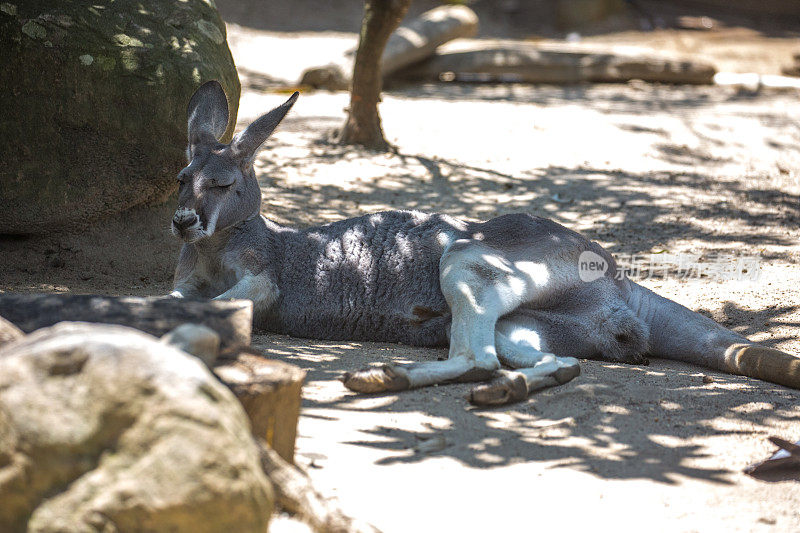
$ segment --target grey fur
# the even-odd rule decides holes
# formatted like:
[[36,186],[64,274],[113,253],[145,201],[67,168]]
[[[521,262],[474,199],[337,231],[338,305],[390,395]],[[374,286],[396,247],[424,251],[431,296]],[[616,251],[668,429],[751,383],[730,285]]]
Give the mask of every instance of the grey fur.
[[[578,374],[576,356],[642,364],[648,353],[728,370],[724,360],[731,345],[752,343],[723,327],[620,276],[612,256],[595,243],[551,220],[522,214],[501,216],[486,222],[466,222],[444,215],[405,211],[380,212],[303,230],[283,227],[259,215],[262,196],[251,163],[257,149],[294,104],[296,93],[283,105],[257,120],[228,146],[207,138],[192,148],[192,159],[183,172],[175,230],[185,241],[176,270],[174,296],[210,298],[251,298],[255,304],[257,329],[317,339],[390,341],[422,346],[445,346],[450,341],[449,361],[380,368],[349,375],[351,389],[366,392],[400,389],[456,379],[479,379],[498,370],[500,362],[520,370],[496,390],[483,388],[479,395],[491,403],[518,399],[521,391],[559,384]],[[588,283],[579,279],[578,262],[582,251],[599,255],[609,266],[604,276]],[[221,117],[218,91],[202,88],[193,99],[196,107]],[[197,217],[196,225],[184,229],[187,213]],[[197,116],[190,108],[190,124]]]

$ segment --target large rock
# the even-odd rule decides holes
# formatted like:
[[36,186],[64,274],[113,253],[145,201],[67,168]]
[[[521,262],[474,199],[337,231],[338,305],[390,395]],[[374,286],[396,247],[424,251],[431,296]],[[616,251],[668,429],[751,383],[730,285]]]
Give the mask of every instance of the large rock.
[[120,326],[63,323],[31,334],[0,349],[0,531],[40,531],[208,531],[265,532],[272,507],[272,490],[259,462],[259,453],[242,407],[228,389],[216,380],[199,360],[144,333]]
[[225,28],[211,0],[183,0],[175,3],[158,0],[99,0],[95,2],[65,2],[54,0],[18,0],[0,3],[0,69],[3,73],[4,96],[0,101],[0,203],[0,233],[43,233],[108,216],[137,205],[159,202],[176,189],[175,176],[184,163],[186,138],[186,104],[196,88],[208,79],[219,79],[231,101],[232,114],[227,135],[233,132],[240,88],[238,77],[226,40]]

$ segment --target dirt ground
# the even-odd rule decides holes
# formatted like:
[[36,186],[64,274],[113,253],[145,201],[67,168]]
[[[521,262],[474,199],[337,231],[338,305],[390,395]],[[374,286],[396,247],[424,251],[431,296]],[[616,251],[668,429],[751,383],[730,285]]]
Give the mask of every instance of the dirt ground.
[[[548,216],[597,240],[619,255],[655,253],[752,256],[760,259],[759,280],[641,279],[642,283],[753,338],[795,353],[800,352],[800,307],[798,253],[798,169],[800,165],[797,95],[792,93],[752,94],[717,88],[677,88],[633,85],[567,88],[510,86],[425,86],[392,91],[382,105],[386,131],[399,154],[378,155],[327,145],[323,133],[339,124],[347,94],[308,93],[257,164],[265,191],[264,212],[282,222],[304,225],[387,208],[409,207],[480,219],[518,210]],[[377,362],[435,359],[441,352],[389,345],[303,341],[276,336],[259,336],[256,344],[267,352],[310,370],[298,445],[298,458],[321,488],[338,496],[345,508],[387,531],[432,530],[477,531],[514,526],[531,520],[532,507],[548,510],[536,524],[567,520],[576,527],[612,523],[620,530],[796,530],[800,525],[798,477],[770,482],[747,478],[740,469],[770,452],[769,434],[800,439],[800,392],[661,360],[642,368],[585,361],[582,376],[566,386],[536,395],[521,405],[486,411],[470,409],[464,398],[469,386],[454,385],[366,399],[349,393],[334,379],[341,371]],[[242,123],[280,101],[283,95],[249,92],[243,97]]]
[[[547,216],[600,242],[619,257],[642,254],[730,255],[758,260],[758,280],[637,276],[637,281],[765,344],[800,354],[800,111],[798,93],[713,87],[673,87],[633,83],[613,86],[431,85],[396,87],[386,93],[381,109],[385,130],[398,153],[378,154],[329,144],[329,133],[343,123],[346,93],[306,92],[255,163],[264,194],[263,213],[279,222],[303,226],[384,209],[412,208],[479,220],[514,211]],[[768,435],[800,440],[800,391],[657,359],[648,368],[584,361],[581,376],[567,385],[536,394],[523,404],[481,411],[465,402],[468,385],[453,385],[365,398],[346,391],[336,378],[342,371],[376,363],[436,359],[444,352],[389,344],[324,342],[259,333],[253,343],[267,354],[309,369],[296,458],[323,492],[336,496],[346,510],[387,532],[528,530],[551,526],[624,531],[800,531],[800,474],[757,480],[741,473],[743,467],[772,453]],[[166,294],[179,245],[167,235],[171,206],[135,213],[75,235],[0,239],[0,290]],[[239,128],[282,101],[304,66],[324,63],[356,42],[352,31],[283,33],[255,23],[251,27],[229,24],[229,39],[243,82]],[[792,55],[784,38],[753,34],[755,59],[745,69],[772,73],[776,55]],[[718,46],[707,53],[731,64],[740,49]],[[137,229],[142,221],[151,222],[148,232]]]

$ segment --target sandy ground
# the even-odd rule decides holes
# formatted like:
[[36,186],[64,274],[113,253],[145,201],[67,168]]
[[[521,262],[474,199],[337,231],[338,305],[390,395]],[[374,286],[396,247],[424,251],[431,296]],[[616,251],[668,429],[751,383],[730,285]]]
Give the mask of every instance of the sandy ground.
[[[552,218],[595,239],[622,258],[632,254],[698,254],[707,259],[719,254],[758,258],[758,280],[731,280],[636,277],[639,282],[768,345],[800,354],[800,240],[800,109],[797,92],[753,92],[708,87],[682,88],[631,84],[616,86],[542,87],[519,86],[433,85],[394,88],[386,94],[381,109],[388,138],[397,148],[397,154],[376,154],[332,145],[325,140],[343,121],[346,93],[306,93],[255,163],[264,194],[263,213],[280,222],[304,226],[388,208],[434,210],[475,220],[520,211]],[[374,363],[436,359],[445,352],[387,344],[314,341],[258,334],[253,343],[267,354],[309,369],[296,457],[322,491],[337,496],[345,509],[388,532],[528,530],[551,526],[624,531],[800,531],[800,475],[760,481],[741,474],[742,467],[771,453],[768,435],[800,440],[800,392],[672,362],[654,361],[648,368],[584,361],[582,376],[565,386],[537,394],[521,404],[494,410],[473,410],[465,400],[467,385],[448,385],[394,395],[360,397],[346,391],[335,378],[343,371]],[[167,234],[171,207],[135,214],[79,234],[31,239],[0,239],[0,290],[159,294],[167,293],[178,246]],[[277,88],[291,84],[303,66],[350,46],[355,36],[347,33],[300,36],[231,26],[231,44],[244,83],[238,126],[242,127],[286,97]],[[144,233],[133,222],[156,222]]]
[[[549,216],[596,239],[619,255],[659,253],[757,257],[761,263],[759,280],[639,279],[646,285],[767,344],[800,353],[800,297],[794,287],[799,276],[800,112],[796,93],[751,92],[714,88],[677,88],[632,84],[625,86],[552,87],[435,85],[392,89],[381,107],[387,135],[399,153],[383,156],[334,146],[324,140],[342,121],[347,94],[307,93],[257,164],[265,193],[264,212],[280,222],[305,225],[387,208],[414,208],[479,219],[519,211]],[[442,386],[400,394],[364,398],[347,392],[335,379],[342,371],[373,363],[433,360],[444,352],[386,344],[318,342],[266,335],[255,340],[265,352],[309,369],[297,454],[319,488],[338,497],[344,508],[386,531],[479,531],[560,526],[627,531],[790,531],[800,529],[800,476],[764,481],[745,476],[740,469],[772,452],[765,438],[773,434],[800,439],[800,392],[662,360],[644,368],[585,361],[582,376],[566,386],[536,395],[523,404],[496,410],[472,410],[465,401],[466,385]],[[291,39],[232,26],[235,56],[246,72],[240,120],[243,124],[282,100],[269,89],[291,82],[322,48],[338,54],[356,42],[350,34],[315,34]],[[763,46],[753,63],[740,68],[770,72]],[[285,54],[302,57],[297,63],[270,59]]]
[[[800,297],[798,293],[798,169],[800,165],[797,94],[751,94],[713,88],[684,89],[635,85],[570,88],[532,87],[425,86],[391,92],[382,107],[387,135],[398,148],[398,155],[376,155],[326,144],[324,132],[340,124],[347,94],[304,94],[292,116],[257,163],[265,191],[264,212],[282,222],[304,225],[391,207],[409,207],[480,219],[517,210],[549,216],[596,239],[619,255],[661,253],[759,257],[759,280],[639,279],[646,285],[762,342],[799,353]],[[739,471],[749,463],[769,454],[768,434],[800,439],[800,392],[659,360],[646,369],[586,361],[581,377],[564,387],[537,395],[521,405],[490,411],[471,410],[464,399],[468,386],[453,385],[366,399],[350,394],[334,379],[341,371],[376,362],[434,359],[444,352],[388,345],[303,341],[275,336],[257,336],[256,344],[267,353],[309,369],[297,457],[322,489],[338,496],[345,508],[387,531],[434,530],[477,531],[568,520],[572,528],[614,524],[618,530],[789,531],[800,528],[800,478],[769,482],[750,479]],[[250,91],[243,98],[241,117],[243,124],[284,97]],[[702,375],[713,375],[714,383],[703,384]]]

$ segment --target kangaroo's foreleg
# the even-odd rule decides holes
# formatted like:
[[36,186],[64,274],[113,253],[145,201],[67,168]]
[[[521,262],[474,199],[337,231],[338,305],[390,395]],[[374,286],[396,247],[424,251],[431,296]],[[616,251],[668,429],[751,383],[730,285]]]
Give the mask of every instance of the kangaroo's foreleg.
[[218,300],[235,299],[245,299],[253,301],[255,313],[269,309],[278,299],[280,292],[277,286],[265,270],[257,274],[247,273],[235,284],[231,288],[212,299]]
[[197,268],[198,256],[197,252],[192,246],[184,245],[181,249],[174,277],[173,290],[168,296],[179,298],[199,298],[204,297],[200,288],[206,280],[202,280],[198,274]]

